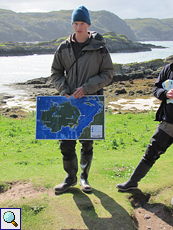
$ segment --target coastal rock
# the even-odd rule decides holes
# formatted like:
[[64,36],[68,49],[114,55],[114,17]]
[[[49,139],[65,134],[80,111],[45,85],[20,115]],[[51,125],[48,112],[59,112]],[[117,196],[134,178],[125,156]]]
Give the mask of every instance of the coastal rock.
[[21,119],[25,118],[28,114],[28,112],[22,108],[18,106],[10,108],[3,107],[5,108],[0,107],[0,114],[2,114],[4,116],[9,116],[9,117],[17,119],[17,118]]
[[[109,96],[110,100],[115,98],[120,95],[127,95],[132,97],[141,95],[146,96],[152,95],[153,84],[155,80],[158,76],[162,67],[169,62],[165,61],[167,60],[158,59],[147,62],[138,63],[122,64],[114,64],[114,72],[113,81],[106,87],[104,87],[104,94]],[[59,94],[52,83],[50,76],[49,77],[43,78],[44,77],[34,79],[21,83],[16,83],[14,86],[29,92],[31,98],[36,100],[36,96],[60,95]],[[140,88],[134,84],[134,80],[141,79],[143,87],[140,84]]]
[[[167,60],[173,60],[169,57],[164,60],[160,59],[154,60],[147,62],[138,63],[122,64],[114,64],[114,73],[113,80],[108,86],[104,87],[105,103],[106,108],[110,102],[114,102],[120,99],[132,99],[140,98],[144,99],[149,98],[153,96],[153,86],[163,66],[169,63]],[[59,95],[59,94],[52,83],[50,77],[43,78],[43,77],[30,80],[20,83],[15,83],[8,85],[18,90],[24,90],[28,95],[29,100],[35,103],[37,96],[50,96]],[[1,105],[6,103],[8,99],[9,95],[0,95],[0,99]],[[11,115],[15,113],[11,111],[7,112],[4,108],[1,112],[2,114],[6,115],[10,113]],[[115,110],[121,112],[121,108],[119,105]],[[18,117],[21,117],[21,113],[17,113]]]
[[52,54],[54,53],[56,49],[54,48],[45,48],[47,47],[43,48],[31,47],[30,48],[26,47],[20,47],[16,46],[16,47],[9,48],[5,47],[2,48],[1,46],[0,51],[0,56],[24,56],[38,54]]
[[6,104],[6,100],[13,98],[14,98],[14,95],[2,94],[0,94],[0,106],[2,104]]
[[115,94],[119,95],[120,94],[126,94],[128,92],[124,89],[126,88],[121,88],[123,89],[117,89],[115,92]]
[[[24,55],[43,54],[53,54],[56,50],[58,46],[65,38],[59,38],[61,39],[56,39],[49,41],[45,42],[33,43],[28,43],[30,44],[23,42],[24,43],[12,42],[5,42],[1,44],[0,49],[0,56],[20,56]],[[131,41],[133,40],[128,39],[128,37],[124,35],[116,34],[113,32],[109,32],[102,34],[103,38],[105,39],[110,53],[122,53],[147,51],[151,51],[151,48],[164,48],[164,47],[152,45],[150,44],[144,44],[137,42]]]
[[[133,52],[150,51],[151,51],[151,46],[147,44],[143,44],[138,42],[134,42],[131,40],[126,37],[128,36],[122,35],[120,36],[122,37],[118,37],[114,32],[109,32],[109,34],[110,34],[114,37],[116,36],[116,37],[116,41],[109,38],[105,38],[107,47],[110,52],[113,53]],[[103,35],[104,37],[104,34]],[[122,39],[123,38],[125,39]]]
[[[141,79],[145,78],[152,79],[157,77],[160,72],[161,68],[169,62],[163,59],[158,59],[150,61],[138,63],[122,64],[114,64],[114,73],[113,80],[111,84],[114,82],[119,82],[120,80],[121,84],[121,89],[116,93],[126,93],[126,89],[122,89],[122,85],[124,85],[125,84],[121,81],[129,81],[131,85],[132,84],[134,79]],[[42,88],[50,88],[54,89],[54,86],[51,81],[51,77],[50,76],[48,77],[44,77],[32,79],[25,82],[20,83],[16,83],[16,85],[25,85],[25,88],[27,88],[26,86],[32,85],[33,88],[41,89]]]
[[171,62],[173,62],[173,55],[172,55],[168,57],[167,56],[166,61]]
[[169,63],[167,60],[168,59],[157,59],[151,61],[138,63],[120,64],[114,64],[114,73],[113,80],[114,82],[131,80],[136,79],[148,78],[149,79],[158,77],[162,67]]

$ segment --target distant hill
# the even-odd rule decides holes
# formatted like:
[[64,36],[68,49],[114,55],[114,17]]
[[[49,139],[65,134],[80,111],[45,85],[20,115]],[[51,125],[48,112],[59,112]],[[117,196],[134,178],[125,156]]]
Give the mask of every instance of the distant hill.
[[[8,10],[0,9],[0,42],[22,42],[49,41],[54,39],[58,39],[62,37],[69,36],[73,32],[73,28],[71,24],[71,10],[66,10],[56,11],[44,13],[18,13]],[[96,31],[102,34],[111,31],[117,34],[121,34],[127,36],[129,40],[136,41],[173,41],[173,18],[167,19],[161,19],[147,18],[143,19],[139,18],[135,19],[127,19],[123,20],[116,15],[108,11],[103,10],[101,11],[90,11],[91,18],[92,24],[90,28],[91,31]]]
[[135,34],[137,40],[140,41],[173,41],[173,18],[166,19],[162,19],[146,18],[144,19],[138,18],[134,19],[126,19],[124,20],[130,27],[133,31]]
[[[54,39],[56,39],[67,36],[73,32],[73,28],[71,24],[71,17],[72,11],[68,10],[64,10],[52,12],[44,13],[18,13],[8,10],[0,9],[0,42],[19,42],[44,41],[48,41]],[[90,28],[91,31],[96,31],[102,34],[106,32],[112,31],[117,34],[121,34],[125,35],[130,39],[134,41],[136,40],[134,33],[126,23],[125,21],[124,21],[114,14],[104,10],[102,11],[90,11],[91,18],[92,24]]]

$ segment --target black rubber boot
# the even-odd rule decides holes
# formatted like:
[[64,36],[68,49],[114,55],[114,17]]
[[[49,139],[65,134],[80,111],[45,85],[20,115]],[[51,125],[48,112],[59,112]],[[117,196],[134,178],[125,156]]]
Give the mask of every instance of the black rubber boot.
[[126,191],[132,189],[137,189],[138,185],[138,182],[147,174],[151,167],[152,166],[147,165],[144,161],[143,158],[139,163],[135,170],[133,172],[130,178],[129,179],[129,180],[122,184],[117,184],[116,187],[117,188],[121,191]]
[[80,164],[82,171],[80,176],[80,180],[81,190],[85,192],[91,192],[92,190],[92,189],[87,179],[88,179],[88,177],[89,171],[91,166],[92,158],[93,155],[91,154],[89,155],[85,154],[81,154]]
[[77,177],[76,175],[78,170],[78,166],[77,157],[76,157],[71,161],[69,161],[63,160],[63,163],[64,169],[67,173],[67,175],[64,181],[60,184],[55,186],[54,188],[55,194],[59,194],[64,192],[70,188],[72,186],[76,185],[77,183]]

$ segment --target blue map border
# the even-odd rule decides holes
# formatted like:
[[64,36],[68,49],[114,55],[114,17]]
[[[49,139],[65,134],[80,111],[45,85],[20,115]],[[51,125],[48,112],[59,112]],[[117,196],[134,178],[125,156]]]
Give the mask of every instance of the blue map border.
[[[78,140],[76,139],[83,140],[104,140],[105,138],[105,97],[102,95],[92,95],[90,96],[84,96],[83,98],[79,99],[75,99],[72,97],[68,98],[64,96],[41,96],[37,97],[36,110],[36,127],[35,138],[38,139],[47,139],[51,140],[55,139],[62,140]],[[81,115],[78,120],[78,126],[74,127],[70,129],[69,127],[63,127],[63,129],[57,132],[51,132],[51,129],[45,126],[41,120],[41,116],[43,111],[49,111],[51,104],[58,105],[69,101],[70,102],[72,106],[76,106],[79,110],[81,113]],[[94,116],[95,116],[100,113],[102,113],[103,117],[100,124],[98,124],[103,126],[103,128],[102,137],[98,138],[88,137],[81,137],[83,133],[79,130],[82,130],[91,125],[93,121]],[[87,119],[84,119],[85,116],[87,116]],[[92,108],[91,106],[92,103]]]

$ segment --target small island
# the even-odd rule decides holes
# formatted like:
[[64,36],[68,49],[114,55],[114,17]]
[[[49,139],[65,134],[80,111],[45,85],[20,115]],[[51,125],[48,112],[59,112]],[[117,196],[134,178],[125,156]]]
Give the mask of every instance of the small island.
[[[62,37],[64,38],[54,39],[49,41],[33,43],[20,42],[22,43],[16,42],[4,42],[0,43],[0,56],[22,56],[26,55],[43,54],[54,54],[55,51],[61,42],[67,38],[68,37]],[[133,41],[129,39],[126,35],[116,34],[113,32],[108,32],[103,34],[102,35],[105,40],[106,40],[106,44],[108,49],[110,53],[125,53],[134,52],[151,51],[151,49],[156,48],[167,48],[162,46],[157,46],[150,44],[145,44],[138,42]]]

